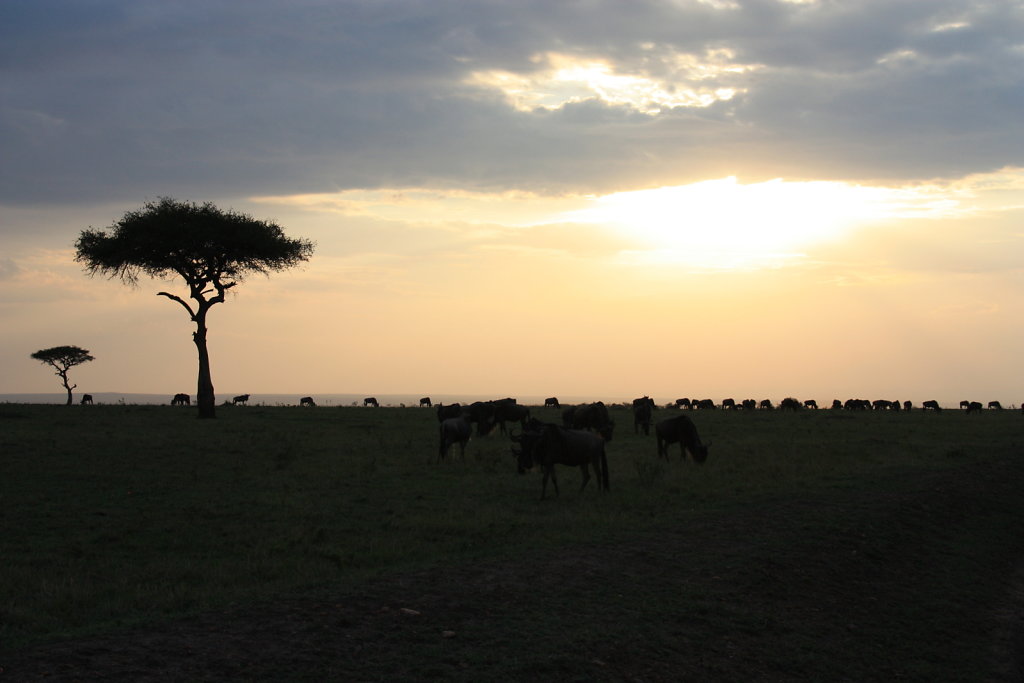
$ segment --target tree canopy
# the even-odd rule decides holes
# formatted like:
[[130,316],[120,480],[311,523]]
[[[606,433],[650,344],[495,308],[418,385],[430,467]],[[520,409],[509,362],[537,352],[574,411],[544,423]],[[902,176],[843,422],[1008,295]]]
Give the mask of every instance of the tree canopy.
[[72,405],[72,391],[78,384],[71,385],[68,378],[68,371],[73,367],[95,359],[88,350],[72,345],[65,345],[39,350],[31,354],[31,358],[38,360],[54,368],[56,374],[61,378],[63,386],[67,392],[67,405]]
[[182,297],[168,292],[157,293],[181,304],[196,324],[193,339],[199,352],[199,374],[197,400],[201,417],[214,417],[214,397],[206,339],[206,316],[212,306],[223,301],[226,292],[250,273],[267,274],[293,267],[311,258],[315,246],[308,240],[287,237],[280,225],[231,210],[223,211],[211,203],[198,204],[165,197],[146,203],[141,209],[127,212],[120,220],[103,230],[90,228],[81,232],[76,244],[76,260],[82,263],[90,274],[103,274],[134,286],[141,275],[167,279],[180,276],[188,287],[192,305]]

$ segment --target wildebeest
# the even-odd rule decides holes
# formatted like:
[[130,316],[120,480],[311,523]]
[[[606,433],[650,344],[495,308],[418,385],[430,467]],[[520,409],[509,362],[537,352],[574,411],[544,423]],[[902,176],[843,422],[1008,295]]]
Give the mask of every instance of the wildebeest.
[[759,409],[768,410],[774,410],[774,405],[770,399],[762,399],[759,404]]
[[422,397],[419,401],[419,407],[432,407],[432,403],[430,397]]
[[940,413],[942,409],[936,400],[929,400],[922,403],[922,408],[926,410],[933,410]]
[[80,403],[82,405],[93,405],[93,398],[91,394],[83,394]]
[[757,408],[757,402],[753,399],[744,399],[740,405],[741,408],[745,410],[753,410]]
[[249,394],[242,395],[236,396],[232,399],[232,405],[237,405],[241,404],[243,405],[247,405],[247,401],[249,400],[250,396]]
[[464,460],[465,447],[471,437],[472,425],[465,413],[456,417],[446,419],[439,424],[439,445],[438,462],[442,461],[446,456],[452,444],[456,443],[460,444],[460,455]]
[[679,398],[675,400],[675,406],[680,409],[685,409],[689,410],[693,408],[692,403],[689,398]]
[[[571,424],[564,425],[573,429],[589,429],[599,433],[605,441],[611,441],[615,423],[610,418],[606,405],[601,400],[593,403],[576,406],[571,413]],[[562,413],[564,421],[566,413]]]
[[844,409],[849,410],[866,410],[870,409],[871,405],[869,401],[865,399],[856,399],[850,398],[844,404]]
[[641,428],[645,436],[649,434],[652,416],[655,405],[654,400],[646,396],[632,400],[632,408],[634,420],[634,432],[638,434]]
[[905,400],[903,403],[903,409],[904,411],[908,411],[912,410],[913,404],[910,400]]
[[966,413],[969,414],[975,412],[980,412],[983,408],[982,403],[977,401],[968,402],[968,405],[966,409]]
[[553,407],[557,409],[561,408],[557,397],[549,397],[544,400],[543,407]]
[[668,459],[668,447],[676,442],[680,444],[682,458],[685,459],[688,450],[695,462],[702,463],[706,461],[711,442],[704,445],[701,441],[693,421],[684,414],[658,421],[655,427],[658,456]]
[[556,494],[560,494],[554,468],[555,464],[580,467],[582,475],[581,493],[591,478],[589,470],[592,466],[600,489],[608,491],[610,487],[605,442],[599,435],[588,431],[568,429],[559,425],[542,423],[533,419],[520,436],[512,435],[512,442],[520,444],[520,450],[512,452],[517,456],[517,469],[521,474],[538,464],[544,472],[541,499],[545,498],[548,479],[552,481]]
[[722,408],[726,410],[736,410],[736,401],[732,398],[725,398],[722,403]]
[[959,408],[963,410],[966,410],[970,408],[971,402],[967,400],[962,400],[959,404]]
[[712,399],[706,399],[696,400],[696,399],[691,402],[692,408],[700,410],[712,410],[716,409],[716,405]]
[[495,403],[492,401],[476,401],[462,408],[462,411],[470,422],[476,423],[478,436],[483,436],[489,434],[495,425]]
[[366,406],[379,407],[379,403],[375,397],[366,397],[363,402],[363,406],[366,407]]
[[521,426],[525,427],[530,417],[530,413],[528,407],[519,404],[513,399],[502,399],[493,402],[493,419],[498,425],[501,433],[507,433],[506,422],[519,422]]
[[885,410],[890,410],[892,407],[892,402],[887,400],[879,399],[872,402],[872,409],[876,411]]
[[186,406],[190,405],[190,395],[183,393],[175,394],[171,401],[171,406]]
[[998,401],[991,401],[987,404],[989,409],[998,410],[1002,410],[1003,408],[1000,402]]
[[817,410],[819,406],[818,405],[815,399],[810,399],[803,402],[804,407],[808,409]]
[[831,408],[833,410],[841,410],[843,407],[843,403],[838,399],[834,399],[832,403]]
[[461,415],[463,411],[462,406],[458,403],[450,404],[446,406],[444,404],[438,403],[436,407],[437,414],[439,422],[443,422],[446,419],[457,417]]
[[311,396],[307,396],[300,399],[300,406],[316,407],[316,405],[314,400]]

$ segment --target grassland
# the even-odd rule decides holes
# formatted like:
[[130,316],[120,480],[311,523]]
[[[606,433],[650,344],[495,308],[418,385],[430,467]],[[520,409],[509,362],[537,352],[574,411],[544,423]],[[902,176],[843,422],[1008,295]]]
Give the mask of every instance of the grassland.
[[[612,411],[619,427],[609,449],[612,492],[577,491],[579,472],[561,468],[562,496],[541,501],[539,475],[516,476],[508,439],[497,434],[472,441],[464,458],[436,464],[436,419],[425,409],[223,407],[214,421],[197,420],[193,411],[162,406],[51,406],[0,404],[0,679],[213,680],[895,680],[1019,680],[1024,594],[1024,415],[1011,411],[982,413],[704,412],[693,416],[712,453],[706,465],[656,458],[653,438],[633,434],[626,409]],[[536,408],[534,413],[556,420],[556,411]]]

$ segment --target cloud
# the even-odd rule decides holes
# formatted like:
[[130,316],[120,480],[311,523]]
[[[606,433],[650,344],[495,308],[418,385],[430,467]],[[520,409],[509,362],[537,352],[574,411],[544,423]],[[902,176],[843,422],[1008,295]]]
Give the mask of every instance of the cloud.
[[[86,5],[67,1],[8,3],[0,30],[3,95],[0,125],[6,160],[0,172],[0,202],[10,204],[128,201],[165,194],[198,198],[331,192],[340,189],[409,186],[460,187],[491,191],[517,189],[545,193],[610,191],[732,175],[887,179],[953,177],[1019,162],[1024,153],[1018,119],[1024,99],[1024,10],[1011,0],[805,3],[758,0],[741,3],[592,2],[554,5],[536,0],[467,4],[460,2],[272,2],[173,4],[152,0],[114,0]],[[559,82],[559,65],[592,65]],[[494,79],[500,74],[520,84],[515,98]]]

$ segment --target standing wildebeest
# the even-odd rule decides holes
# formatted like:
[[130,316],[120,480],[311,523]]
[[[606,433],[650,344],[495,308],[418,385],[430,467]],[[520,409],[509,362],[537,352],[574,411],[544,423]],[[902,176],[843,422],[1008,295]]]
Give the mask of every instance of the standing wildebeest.
[[366,406],[379,407],[379,403],[375,397],[366,397],[364,399],[363,406],[366,407]]
[[983,408],[982,403],[977,401],[972,401],[968,403],[966,410],[966,415],[974,412],[980,412]]
[[905,400],[903,403],[903,409],[904,411],[908,411],[912,410],[913,406],[913,402],[909,400]]
[[696,400],[696,399],[691,402],[692,408],[700,410],[712,410],[716,409],[716,405],[712,399],[706,399]]
[[676,407],[680,409],[685,409],[689,410],[693,407],[690,398],[679,398],[674,401]]
[[247,401],[249,400],[250,396],[249,394],[242,395],[236,396],[232,399],[232,405],[237,405],[241,404],[243,405],[247,405]]
[[452,444],[456,443],[460,444],[460,455],[464,460],[465,447],[471,437],[472,426],[467,416],[463,414],[457,417],[445,419],[439,425],[439,445],[438,462],[442,461],[446,456]]
[[634,421],[634,432],[638,434],[642,427],[645,436],[649,435],[651,421],[653,412],[655,405],[653,400],[647,396],[633,400],[632,406]]
[[1002,410],[1003,408],[999,401],[990,401],[987,408],[995,410]]
[[706,461],[711,443],[705,445],[701,441],[695,426],[691,419],[684,415],[674,417],[659,421],[656,426],[657,448],[658,456],[668,459],[668,447],[674,443],[679,443],[681,448],[681,455],[684,460],[688,450],[695,462],[702,463]]
[[520,405],[513,399],[503,399],[493,402],[494,406],[493,416],[499,427],[501,433],[507,433],[506,422],[519,422],[524,429],[530,417],[529,409],[526,406]]
[[300,406],[316,407],[316,405],[314,400],[311,396],[307,396],[300,399]]
[[91,394],[83,394],[80,403],[82,405],[93,405],[93,398]]
[[183,393],[179,393],[174,395],[171,402],[171,406],[186,406],[190,405],[190,395]]
[[447,419],[457,417],[461,415],[463,411],[462,406],[458,403],[451,404],[446,406],[440,403],[436,407],[437,411],[438,421],[442,422]]
[[513,442],[520,444],[520,451],[512,450],[517,457],[517,469],[521,474],[536,465],[540,466],[544,472],[541,499],[545,498],[548,479],[552,481],[556,495],[560,495],[554,465],[559,464],[580,467],[582,474],[581,493],[591,478],[589,470],[592,466],[600,489],[608,491],[610,487],[605,442],[599,435],[587,431],[567,429],[556,424],[544,424],[532,419],[527,430],[519,436],[512,435]]
[[774,410],[774,405],[770,399],[762,399],[759,404],[759,409],[766,410]]
[[559,410],[560,406],[557,397],[550,397],[545,399],[543,407],[553,407]]
[[432,403],[430,397],[424,397],[419,400],[419,407],[432,407]]
[[798,399],[791,397],[787,397],[780,402],[779,407],[781,410],[785,410],[798,411],[802,409],[802,404]]
[[810,400],[805,400],[803,404],[805,408],[815,410],[819,407],[815,399],[808,399]]
[[929,400],[922,403],[922,408],[926,410],[933,410],[937,412],[941,412],[942,410],[937,401],[933,400]]
[[725,398],[722,403],[722,408],[726,410],[736,410],[736,401],[732,398]]
[[970,408],[970,406],[971,402],[967,400],[962,400],[959,404],[959,408],[962,410],[966,410]]
[[572,425],[565,425],[574,429],[589,429],[599,433],[605,441],[611,441],[614,427],[614,423],[610,418],[606,405],[602,401],[576,406],[572,413]]

